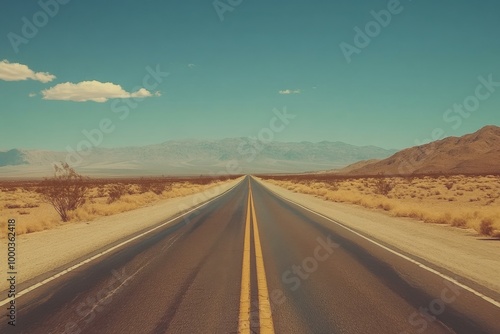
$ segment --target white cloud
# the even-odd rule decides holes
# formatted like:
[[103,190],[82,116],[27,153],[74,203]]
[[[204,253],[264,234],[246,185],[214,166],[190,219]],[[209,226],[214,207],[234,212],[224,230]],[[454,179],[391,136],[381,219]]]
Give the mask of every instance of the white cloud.
[[151,92],[150,92],[144,88],[140,88],[139,90],[135,92],[130,94],[130,97],[140,97],[138,98],[145,97],[149,97],[153,96]]
[[293,90],[287,89],[285,90],[281,90],[280,89],[279,94],[284,95],[296,94],[300,94],[301,92],[301,90],[299,89]]
[[49,73],[45,72],[35,72],[25,65],[17,63],[11,63],[5,59],[0,62],[0,80],[9,81],[21,81],[29,79],[35,80],[44,83],[50,82],[56,78],[55,76]]
[[29,96],[31,98],[36,96],[38,94],[34,93],[29,93],[28,97]]
[[92,81],[85,81],[78,83],[69,83],[71,82],[62,83],[48,89],[42,91],[43,99],[50,100],[63,100],[81,102],[88,101],[92,101],[101,103],[105,102],[109,99],[118,98],[142,98],[156,96],[161,96],[160,92],[152,93],[144,88],[141,88],[135,92],[130,93],[126,91],[119,85],[108,82],[104,83],[94,80]]
[[192,68],[196,67],[196,65],[192,63],[188,64],[189,69],[190,68]]

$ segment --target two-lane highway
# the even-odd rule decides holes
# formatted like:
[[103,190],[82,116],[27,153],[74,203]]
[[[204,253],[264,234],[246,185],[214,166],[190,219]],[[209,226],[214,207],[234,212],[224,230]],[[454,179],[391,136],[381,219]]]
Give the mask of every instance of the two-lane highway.
[[460,286],[419,262],[375,242],[307,209],[279,197],[252,178],[248,177],[234,188],[186,217],[182,217],[39,287],[17,299],[18,314],[17,325],[14,329],[4,321],[0,324],[1,333],[272,333],[500,333],[500,307],[483,296]]

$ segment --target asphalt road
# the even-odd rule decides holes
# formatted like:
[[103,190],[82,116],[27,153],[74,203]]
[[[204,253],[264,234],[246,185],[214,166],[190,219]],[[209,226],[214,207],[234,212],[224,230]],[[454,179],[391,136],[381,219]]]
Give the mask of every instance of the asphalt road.
[[16,327],[8,326],[6,316],[0,325],[0,333],[189,333],[489,333],[500,333],[500,308],[471,292],[327,219],[278,197],[253,179],[247,178],[237,186],[190,215],[188,219],[180,218],[170,224],[84,265],[18,298]]

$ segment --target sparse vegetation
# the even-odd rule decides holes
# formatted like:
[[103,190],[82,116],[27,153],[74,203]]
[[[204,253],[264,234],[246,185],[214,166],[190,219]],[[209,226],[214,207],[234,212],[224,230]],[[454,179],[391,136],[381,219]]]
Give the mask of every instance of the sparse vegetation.
[[9,204],[5,204],[5,208],[8,209],[17,209],[22,208],[22,205],[13,203],[12,204],[8,203]]
[[394,216],[415,218],[427,223],[446,224],[461,228],[472,228],[482,235],[493,236],[500,236],[500,207],[495,204],[500,197],[500,176],[489,175],[475,176],[456,175],[452,176],[436,175],[401,177],[391,177],[380,175],[376,177],[352,177],[327,174],[298,175],[262,176],[266,180],[293,191],[314,195],[330,201],[349,203],[363,206],[369,208],[383,210]]
[[453,182],[447,182],[444,184],[447,189],[450,190],[453,188],[454,184]]
[[389,194],[394,187],[394,184],[390,181],[388,181],[385,177],[381,177],[375,180],[375,193],[386,196]]
[[118,183],[119,184],[112,185],[109,190],[108,193],[108,198],[107,203],[109,204],[114,202],[118,200],[125,194],[126,190],[126,188],[124,184]]
[[479,229],[482,234],[485,235],[489,236],[493,234],[494,230],[493,225],[493,220],[490,218],[483,218],[479,226]]
[[[75,209],[66,211],[67,222],[89,221],[102,216],[107,216],[153,204],[161,200],[197,193],[239,176],[233,176],[224,179],[220,177],[216,178],[205,176],[201,178],[177,177],[154,177],[111,179],[99,179],[81,178],[82,186],[87,187],[81,202]],[[0,236],[5,237],[5,225],[8,218],[18,218],[17,233],[21,234],[34,232],[52,228],[63,223],[63,219],[49,201],[45,200],[46,193],[53,194],[59,194],[54,189],[54,180],[53,178],[41,181],[0,181]],[[53,188],[44,188],[48,185]],[[71,193],[71,189],[66,191]]]

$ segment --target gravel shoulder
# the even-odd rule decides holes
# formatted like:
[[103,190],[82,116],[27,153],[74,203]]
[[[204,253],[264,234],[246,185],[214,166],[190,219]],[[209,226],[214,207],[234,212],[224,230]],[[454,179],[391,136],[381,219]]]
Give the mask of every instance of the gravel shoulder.
[[436,267],[443,269],[453,276],[457,275],[461,278],[488,289],[498,296],[500,296],[500,241],[481,237],[475,231],[434,224],[427,224],[414,219],[393,217],[382,212],[348,204],[332,202],[306,194],[296,193],[256,178],[260,182],[272,191],[285,198],[298,203],[341,223],[365,235],[369,236],[402,252],[421,259]]
[[[81,222],[68,224],[49,230],[21,235],[17,237],[16,267],[17,271],[17,285],[21,284],[34,278],[65,266],[76,260],[145,229],[156,225],[188,209],[219,195],[237,184],[243,178],[239,178],[208,189],[203,192],[182,197],[167,199],[146,207],[110,216],[99,218],[90,222]],[[6,273],[2,267],[0,291],[7,290]],[[0,248],[5,254],[7,249],[7,239],[0,239]]]

